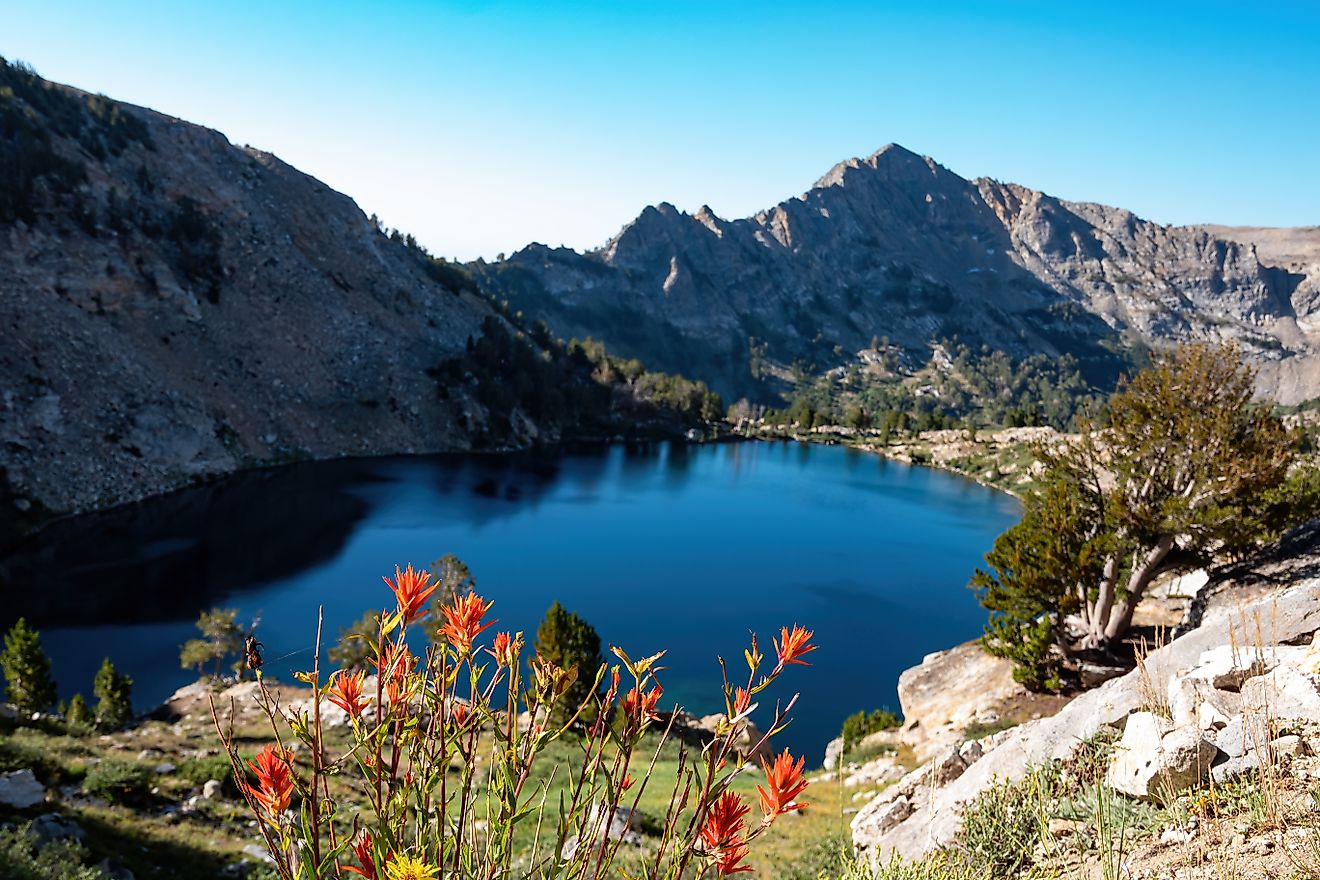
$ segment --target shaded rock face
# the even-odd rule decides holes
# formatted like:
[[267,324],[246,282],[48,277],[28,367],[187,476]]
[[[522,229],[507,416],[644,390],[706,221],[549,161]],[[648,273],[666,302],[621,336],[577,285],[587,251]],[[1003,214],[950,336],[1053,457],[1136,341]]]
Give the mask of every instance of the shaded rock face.
[[[69,138],[54,137],[55,150],[85,165],[87,178],[75,191],[41,201],[33,218],[0,223],[0,499],[9,510],[69,512],[142,497],[203,477],[295,458],[446,450],[467,447],[471,431],[467,400],[444,396],[427,370],[462,351],[494,309],[472,292],[451,290],[428,277],[420,254],[385,236],[352,200],[266,153],[230,144],[220,133],[122,103],[117,111],[139,121],[146,137],[96,158]],[[82,103],[87,97],[76,90],[50,86]]]
[[1073,353],[1094,382],[1110,381],[1120,365],[1109,349],[1134,342],[1157,347],[1192,340],[1236,340],[1261,370],[1261,393],[1294,403],[1320,392],[1320,366],[1312,322],[1319,307],[1313,265],[1280,267],[1251,244],[1202,229],[1163,227],[1116,208],[1063,201],[1025,187],[984,179],[967,181],[931,160],[891,144],[869,157],[841,162],[804,194],[747,219],[723,220],[704,207],[691,216],[666,203],[648,208],[600,250],[584,254],[532,244],[503,263],[476,267],[488,289],[531,314],[544,316],[559,335],[603,338],[622,355],[641,358],[653,367],[701,376],[727,399],[765,397],[776,388],[754,365],[753,347],[764,346],[764,359],[785,366],[797,360],[823,368],[844,364],[875,337],[886,337],[925,362],[931,340],[953,336],[1015,355]]

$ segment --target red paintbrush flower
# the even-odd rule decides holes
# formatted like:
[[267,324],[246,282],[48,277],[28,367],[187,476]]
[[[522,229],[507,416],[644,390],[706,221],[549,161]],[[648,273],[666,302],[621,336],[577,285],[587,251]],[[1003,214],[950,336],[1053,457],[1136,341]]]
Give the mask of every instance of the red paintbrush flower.
[[294,782],[290,764],[291,756],[289,752],[273,744],[268,744],[252,759],[247,762],[257,781],[255,786],[241,781],[239,787],[273,819],[288,809],[294,790]]
[[427,612],[425,605],[426,601],[435,590],[437,585],[429,585],[431,575],[427,572],[417,571],[410,564],[403,572],[396,566],[395,580],[391,581],[387,576],[382,579],[393,591],[398,603],[398,608],[403,624],[407,625],[424,616]]
[[744,820],[751,808],[743,802],[739,796],[727,790],[711,807],[699,833],[705,849],[712,859],[718,874],[724,876],[750,870],[750,867],[737,864],[747,855],[748,849],[744,836]]
[[387,700],[391,706],[402,704],[406,705],[411,687],[410,675],[416,663],[416,659],[411,653],[406,643],[387,643],[378,663],[378,674],[384,678]]
[[494,621],[482,625],[481,619],[492,606],[494,602],[486,602],[473,592],[461,597],[455,597],[451,604],[440,609],[446,622],[440,629],[441,636],[462,655],[470,651],[474,639],[484,630],[493,625]]
[[364,831],[361,838],[351,846],[361,866],[361,867],[345,864],[338,866],[343,870],[357,874],[367,880],[377,880],[377,873],[372,852],[373,840],[371,833]]
[[656,705],[663,691],[661,685],[657,683],[649,693],[642,694],[637,687],[633,687],[624,697],[622,701],[622,707],[626,717],[639,726],[646,720],[658,720]]
[[735,717],[743,714],[748,708],[750,704],[750,695],[748,691],[742,687],[738,687],[735,691],[733,702],[733,711]]
[[331,676],[328,700],[343,710],[352,718],[360,717],[369,702],[363,696],[365,671],[350,673],[344,670],[339,670]]
[[791,632],[787,627],[781,627],[781,638],[773,641],[778,655],[778,668],[791,664],[809,665],[799,658],[805,654],[815,650],[816,646],[808,644],[813,632],[805,629],[795,624]]
[[494,637],[492,647],[487,650],[496,660],[500,666],[510,667],[515,663],[518,650],[519,640],[514,639],[508,632],[500,632]]
[[749,848],[745,842],[736,842],[714,853],[713,862],[718,876],[727,876],[742,872],[748,872],[752,870],[751,866],[738,864],[748,855]]
[[757,786],[763,811],[768,818],[804,808],[808,804],[796,802],[796,798],[804,791],[808,784],[801,774],[804,768],[804,758],[798,757],[796,764],[786,748],[781,754],[775,757],[773,764],[762,759],[761,763],[766,779],[766,787]]

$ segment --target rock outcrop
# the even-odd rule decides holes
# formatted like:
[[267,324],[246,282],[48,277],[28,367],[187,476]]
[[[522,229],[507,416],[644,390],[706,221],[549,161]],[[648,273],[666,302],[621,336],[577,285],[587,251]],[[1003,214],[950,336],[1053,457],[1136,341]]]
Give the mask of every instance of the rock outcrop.
[[[1315,545],[1292,564],[1293,584],[1226,613],[1207,616],[1204,624],[1147,656],[1145,666],[1079,696],[1055,716],[1031,722],[985,739],[974,749],[955,749],[934,758],[866,805],[852,820],[853,841],[860,851],[883,858],[889,852],[915,858],[954,839],[961,810],[992,784],[1022,778],[1033,766],[1070,757],[1079,746],[1107,729],[1124,731],[1122,745],[1108,775],[1110,785],[1133,796],[1146,797],[1161,789],[1175,791],[1213,775],[1221,781],[1248,771],[1283,751],[1300,747],[1277,735],[1271,723],[1290,718],[1314,718],[1320,697],[1320,678],[1309,668],[1311,645],[1320,631],[1320,578],[1313,572],[1320,550]],[[1261,567],[1277,571],[1277,561]]]
[[848,363],[880,336],[925,364],[935,339],[956,337],[976,348],[982,343],[1015,356],[1072,353],[1092,379],[1111,377],[1119,362],[1108,349],[1132,342],[1158,347],[1189,340],[1236,341],[1260,370],[1260,392],[1288,404],[1320,394],[1317,264],[1292,261],[1228,230],[1160,226],[1118,208],[1068,202],[1025,187],[986,179],[966,180],[928,158],[891,144],[868,157],[840,162],[805,193],[746,219],[724,220],[705,207],[690,215],[667,203],[648,208],[600,249],[585,254],[533,244],[499,264],[475,266],[485,286],[529,313],[543,316],[560,335],[603,338],[621,354],[702,377],[727,399],[767,397],[784,368],[797,360],[823,369]]

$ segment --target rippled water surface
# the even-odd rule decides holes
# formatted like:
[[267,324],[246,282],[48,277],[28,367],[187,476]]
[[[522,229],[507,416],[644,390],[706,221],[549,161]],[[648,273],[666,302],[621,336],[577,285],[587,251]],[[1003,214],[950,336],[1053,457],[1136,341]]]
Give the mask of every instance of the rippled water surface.
[[984,614],[964,584],[996,536],[1019,516],[1015,500],[961,478],[835,447],[773,443],[702,446],[611,447],[571,454],[376,459],[309,464],[250,474],[107,514],[64,523],[2,560],[14,598],[0,612],[6,622],[23,613],[38,623],[64,697],[87,692],[103,655],[133,675],[136,707],[149,708],[191,678],[178,664],[178,649],[200,609],[220,604],[257,618],[272,674],[310,666],[317,605],[323,603],[328,634],[391,598],[380,579],[397,562],[424,566],[447,552],[467,562],[502,628],[532,632],[554,599],[589,619],[604,639],[639,655],[666,648],[665,694],[700,714],[718,707],[718,653],[740,663],[749,630],[766,646],[779,625],[800,623],[815,630],[819,650],[787,676],[779,696],[802,692],[794,724],[777,742],[807,751],[813,762],[846,715],[860,707],[896,706],[895,677],[926,654],[978,635]]

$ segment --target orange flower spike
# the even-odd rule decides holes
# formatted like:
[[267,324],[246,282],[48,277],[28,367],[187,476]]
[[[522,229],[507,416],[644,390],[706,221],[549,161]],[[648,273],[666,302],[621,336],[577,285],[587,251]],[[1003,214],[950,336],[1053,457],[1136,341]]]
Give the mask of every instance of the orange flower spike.
[[785,665],[790,664],[809,665],[799,658],[816,649],[815,645],[808,644],[813,632],[795,624],[791,632],[787,627],[781,627],[781,638],[773,640],[778,657],[778,669],[782,669]]
[[750,695],[746,689],[738,687],[735,692],[733,703],[734,716],[742,715],[748,708],[750,704]]
[[437,587],[429,584],[431,576],[428,572],[416,571],[410,564],[403,572],[396,566],[395,578],[393,582],[387,577],[382,578],[393,592],[398,603],[399,615],[406,626],[428,613],[424,604]]
[[446,621],[440,631],[445,640],[461,654],[468,653],[476,637],[483,631],[493,625],[494,621],[482,625],[481,619],[492,606],[494,602],[487,602],[473,592],[461,597],[455,597],[451,605],[443,607],[441,611]]
[[748,849],[744,837],[744,819],[750,811],[750,807],[744,803],[738,795],[727,790],[711,807],[699,833],[702,843],[712,859],[719,875],[724,876],[750,870],[748,866],[738,864],[747,855]]
[[416,659],[411,653],[406,644],[389,644],[378,662],[378,673],[385,678],[387,698],[390,705],[406,704],[411,688],[410,675],[416,663]]
[[248,761],[249,767],[257,779],[257,786],[243,783],[244,791],[263,808],[272,818],[288,809],[294,790],[294,780],[289,763],[290,757],[289,753],[272,744],[268,744],[252,759]]
[[377,872],[372,854],[373,838],[370,832],[363,832],[362,836],[352,847],[361,867],[345,864],[338,866],[343,870],[357,874],[367,880],[377,880]]
[[500,666],[511,667],[515,661],[514,640],[508,632],[500,632],[495,635],[492,646],[487,650]]
[[780,755],[776,756],[772,764],[762,759],[761,764],[766,778],[766,787],[757,786],[763,812],[769,818],[800,809],[808,805],[795,801],[809,785],[802,775],[804,767],[804,758],[799,757],[795,764],[787,748]]
[[621,794],[628,791],[634,783],[634,781],[630,774],[626,774],[620,785],[620,792]]
[[714,864],[718,876],[729,876],[736,873],[753,871],[750,866],[738,864],[748,855],[749,847],[744,842],[736,842],[714,853]]
[[656,705],[663,691],[662,687],[657,683],[649,694],[642,694],[637,687],[633,687],[625,696],[622,701],[622,707],[627,717],[633,722],[640,726],[644,720],[658,720]]
[[328,698],[330,702],[342,709],[351,717],[359,718],[369,702],[363,697],[363,689],[365,678],[365,671],[350,673],[344,670],[338,670],[331,678]]

